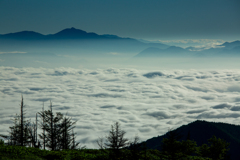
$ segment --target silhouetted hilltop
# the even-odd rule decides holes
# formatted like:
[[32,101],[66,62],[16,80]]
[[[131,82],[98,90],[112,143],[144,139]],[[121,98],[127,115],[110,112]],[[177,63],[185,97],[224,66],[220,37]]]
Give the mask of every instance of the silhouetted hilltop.
[[9,39],[24,40],[35,40],[44,39],[45,37],[45,36],[39,33],[31,31],[20,31],[22,32],[11,33],[0,35],[0,39]]
[[55,34],[51,35],[47,35],[47,38],[54,39],[119,39],[121,38],[114,35],[99,35],[95,33],[89,33],[85,31],[71,27],[73,28],[68,28],[61,31]]
[[[218,138],[224,139],[226,141],[230,143],[230,150],[229,152],[231,155],[232,160],[239,160],[240,158],[240,154],[239,150],[240,146],[240,126],[238,125],[229,124],[225,123],[210,122],[198,120],[186,125],[184,125],[174,130],[176,131],[182,136],[181,140],[186,140],[189,133],[190,135],[190,139],[196,141],[198,146],[208,142],[206,141],[214,135]],[[149,139],[146,142],[147,147],[153,149],[161,149],[161,143],[164,137],[165,139],[167,134]]]
[[52,40],[61,39],[74,39],[72,40],[81,39],[121,39],[120,37],[113,35],[99,35],[95,33],[89,33],[85,31],[71,27],[73,28],[68,28],[54,34],[45,35],[32,31],[25,31],[13,33],[6,34],[0,35],[0,38],[3,39],[13,39],[22,40],[26,39],[33,40],[43,40],[43,39],[47,40],[52,39]]

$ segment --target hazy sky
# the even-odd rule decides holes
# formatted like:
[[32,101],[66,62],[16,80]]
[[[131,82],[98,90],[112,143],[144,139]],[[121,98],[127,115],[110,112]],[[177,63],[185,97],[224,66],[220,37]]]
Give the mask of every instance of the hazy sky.
[[67,0],[0,0],[0,34],[27,30],[31,30],[46,34],[55,33],[65,28],[74,27],[90,32],[94,32],[100,34],[113,34],[125,37],[139,38],[156,40],[157,39],[167,40],[172,39],[215,39],[234,40],[239,39],[240,35],[240,1],[238,0]]

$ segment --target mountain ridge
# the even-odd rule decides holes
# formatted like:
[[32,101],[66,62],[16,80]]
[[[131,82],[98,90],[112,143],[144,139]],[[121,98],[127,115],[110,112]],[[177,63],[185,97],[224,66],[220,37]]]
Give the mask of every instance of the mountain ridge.
[[54,34],[43,35],[39,33],[32,31],[25,31],[13,33],[8,34],[0,35],[0,47],[2,52],[20,51],[27,52],[43,52],[47,51],[53,53],[62,53],[76,54],[88,56],[93,55],[101,55],[103,56],[113,52],[122,53],[117,55],[125,55],[130,57],[134,55],[142,50],[153,46],[164,49],[169,46],[163,44],[157,43],[159,44],[151,43],[144,43],[132,38],[123,38],[115,35],[111,35],[107,34],[101,35],[91,32],[87,32],[79,29],[73,28],[67,28],[60,31]]
[[72,27],[73,28],[67,28],[60,31],[54,34],[49,34],[45,35],[34,31],[23,31],[11,33],[4,34],[0,34],[0,38],[3,39],[5,38],[10,39],[28,39],[30,36],[33,40],[34,39],[40,38],[41,40],[44,39],[130,39],[134,40],[131,38],[124,38],[114,35],[106,34],[100,35],[93,32],[87,32],[83,30]]

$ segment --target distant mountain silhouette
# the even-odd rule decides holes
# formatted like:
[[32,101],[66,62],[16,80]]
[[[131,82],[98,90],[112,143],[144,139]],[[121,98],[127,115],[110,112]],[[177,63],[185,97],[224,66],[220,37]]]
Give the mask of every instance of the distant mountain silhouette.
[[[181,141],[182,140],[186,140],[189,133],[190,135],[190,139],[196,141],[198,145],[198,146],[208,142],[206,141],[214,135],[218,138],[224,139],[226,141],[230,143],[230,150],[229,152],[231,156],[232,160],[239,160],[240,158],[240,154],[239,150],[240,146],[240,126],[231,124],[223,123],[210,122],[197,120],[187,125],[184,125],[176,129],[177,132],[182,135]],[[167,134],[149,139],[146,142],[147,147],[153,149],[161,149],[161,143],[164,137],[165,139]]]
[[56,33],[56,34],[43,35],[39,33],[31,31],[25,31],[13,33],[6,34],[0,35],[0,38],[3,39],[10,39],[25,40],[23,39],[30,40],[41,40],[46,39],[44,40],[54,39],[52,40],[61,39],[70,39],[74,40],[79,39],[121,39],[120,37],[113,35],[99,35],[95,33],[89,33],[85,31],[78,29],[76,29],[72,27],[73,28],[68,28]]
[[72,28],[65,29],[55,34],[51,35],[47,35],[47,38],[60,39],[119,39],[121,38],[113,35],[99,35],[95,33],[89,33],[85,31],[78,29],[76,29],[72,27]]
[[158,43],[149,43],[146,41],[139,41],[135,39],[131,38],[125,38],[114,35],[110,35],[106,34],[102,35],[99,35],[95,33],[90,33],[79,29],[73,28],[68,28],[54,34],[44,35],[36,32],[30,31],[25,31],[14,33],[4,34],[0,35],[0,44],[1,52],[19,51],[28,52],[40,52],[63,53],[75,54],[96,55],[106,55],[106,53],[122,53],[130,57],[144,57],[142,58],[149,57],[213,57],[239,57],[240,55],[239,49],[240,45],[240,41],[227,42],[214,48],[206,49],[199,51],[199,48],[190,47],[185,49],[180,47],[174,46],[169,46],[164,44]]
[[201,51],[200,54],[204,54],[211,57],[240,57],[240,51],[239,49],[240,45],[240,41],[236,41],[232,42],[225,42],[224,44],[220,45],[215,48],[211,48],[206,50]]
[[172,46],[171,46],[166,49],[162,49],[155,47],[150,47],[144,50],[135,56],[136,57],[161,57],[178,56],[183,56],[187,54],[188,52],[189,54],[189,50],[184,49],[180,47]]
[[135,56],[135,58],[154,57],[197,57],[240,57],[240,41],[236,41],[232,42],[225,42],[224,44],[217,46],[214,48],[207,49],[201,48],[189,47],[184,49],[184,48],[179,47],[175,46],[171,46],[165,49],[159,48],[156,46],[150,47],[143,50]]
[[21,50],[26,52],[47,51],[54,53],[65,52],[63,53],[69,52],[67,53],[90,54],[88,53],[94,54],[98,54],[110,52],[116,52],[132,53],[137,53],[146,48],[151,47],[156,47],[164,49],[168,47],[167,45],[159,43],[144,43],[132,38],[124,38],[113,35],[103,34],[105,35],[99,35],[95,33],[89,33],[85,31],[79,29],[73,28],[68,28],[54,34],[44,35],[31,31],[25,31],[14,33],[0,35],[0,45],[1,51]]
[[232,49],[238,46],[240,46],[240,41],[235,41],[231,42],[226,42],[219,46],[223,46],[225,49]]
[[20,32],[12,33],[1,35],[0,34],[0,39],[8,39],[23,40],[37,40],[42,39],[40,40],[44,39],[45,36],[39,33],[31,31],[24,31]]

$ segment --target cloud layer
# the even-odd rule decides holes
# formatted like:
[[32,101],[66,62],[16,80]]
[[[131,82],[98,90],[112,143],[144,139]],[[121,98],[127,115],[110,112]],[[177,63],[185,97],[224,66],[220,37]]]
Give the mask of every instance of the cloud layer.
[[198,119],[225,122],[236,124],[240,124],[240,70],[147,70],[125,69],[100,69],[94,70],[66,68],[47,69],[43,68],[26,68],[0,67],[0,122],[1,124],[0,133],[6,134],[9,126],[11,125],[11,118],[20,111],[20,97],[23,93],[27,116],[33,120],[36,112],[41,111],[44,102],[45,108],[49,107],[49,101],[53,101],[53,107],[54,111],[60,111],[72,117],[77,121],[76,129],[78,140],[85,144],[89,148],[96,148],[97,146],[95,142],[97,138],[106,135],[110,129],[110,125],[117,121],[121,123],[123,129],[127,132],[127,136],[130,138],[137,134],[141,137],[141,140],[145,140],[154,136],[161,135],[168,131],[169,128],[175,128]]

